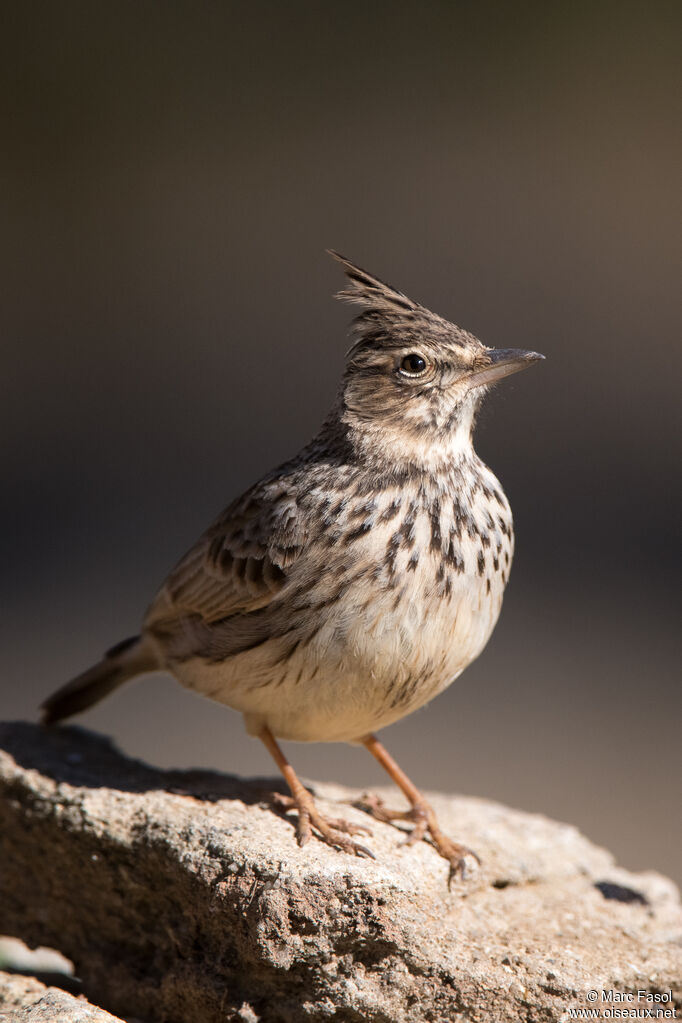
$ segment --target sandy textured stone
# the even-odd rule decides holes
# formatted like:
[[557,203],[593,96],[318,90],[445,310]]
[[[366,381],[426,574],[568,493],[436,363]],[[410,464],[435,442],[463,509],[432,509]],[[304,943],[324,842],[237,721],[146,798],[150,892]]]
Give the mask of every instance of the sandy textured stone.
[[[586,1008],[588,991],[671,993],[679,1008],[682,997],[682,915],[675,885],[655,873],[630,874],[570,826],[473,798],[432,796],[444,829],[478,851],[483,867],[448,890],[446,865],[427,843],[402,848],[399,829],[371,821],[374,861],[346,856],[315,841],[299,850],[289,821],[272,810],[267,799],[273,780],[251,781],[200,771],[162,772],[123,757],[106,740],[73,727],[49,733],[27,724],[0,725],[0,929],[29,943],[52,946],[71,959],[91,1001],[121,1015],[181,1023],[326,1021],[379,1023],[568,1020],[570,1008]],[[344,804],[359,794],[336,786],[314,784],[323,808],[367,825],[365,814]],[[398,793],[388,790],[384,798],[398,806]]]
[[0,1023],[63,1023],[123,1023],[119,1018],[90,1004],[81,997],[75,997],[58,988],[46,986],[34,978],[0,971]]

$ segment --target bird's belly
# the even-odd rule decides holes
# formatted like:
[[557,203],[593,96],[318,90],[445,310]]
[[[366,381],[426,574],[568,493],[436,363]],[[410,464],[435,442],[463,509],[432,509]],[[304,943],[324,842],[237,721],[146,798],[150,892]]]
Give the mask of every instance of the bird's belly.
[[310,625],[215,665],[195,659],[173,669],[183,684],[243,712],[250,732],[255,732],[265,723],[277,737],[299,741],[351,741],[394,722],[429,701],[453,681],[482,650],[493,629],[501,606],[503,583],[487,586],[487,580],[476,572],[447,573],[440,577],[437,565],[425,558],[422,566],[398,576],[399,582],[368,591],[361,584],[351,588]]
[[412,500],[400,516],[391,512],[400,502],[400,494],[388,492],[374,509],[371,524],[349,523],[330,546],[307,552],[306,566],[276,604],[270,605],[265,639],[249,649],[217,661],[195,658],[172,669],[182,683],[245,714],[248,729],[255,733],[265,724],[277,737],[302,741],[351,741],[397,720],[429,701],[451,683],[483,649],[497,620],[514,550],[510,511],[492,473],[481,468],[484,492],[455,497],[439,491],[428,500]]
[[478,579],[464,576],[454,582],[448,595],[432,593],[425,599],[421,578],[417,575],[396,593],[388,593],[371,607],[370,614],[358,616],[345,636],[345,664],[355,682],[350,703],[371,716],[372,723],[363,727],[365,732],[386,726],[427,703],[450,684],[480,653],[491,635],[501,607],[502,589],[486,593],[485,583],[481,586]]

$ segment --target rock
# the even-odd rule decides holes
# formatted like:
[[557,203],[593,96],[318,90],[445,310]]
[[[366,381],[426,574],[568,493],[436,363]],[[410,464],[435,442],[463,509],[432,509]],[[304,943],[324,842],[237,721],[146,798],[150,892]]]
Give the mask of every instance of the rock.
[[[159,771],[121,756],[107,740],[73,727],[47,732],[29,724],[0,725],[0,897],[3,931],[30,944],[54,947],[71,960],[90,1000],[122,1016],[173,1023],[295,1023],[333,1019],[339,1023],[569,1020],[571,1008],[589,1009],[588,991],[627,995],[642,989],[668,1009],[682,1002],[682,913],[674,884],[656,873],[630,874],[570,826],[478,799],[434,795],[432,799],[445,831],[478,851],[483,866],[448,889],[447,866],[427,843],[405,847],[398,828],[372,821],[347,804],[361,794],[333,785],[312,784],[323,808],[372,827],[371,846],[377,861],[350,857],[314,841],[298,849],[290,821],[270,808],[269,793],[282,784],[271,780],[248,781],[204,771]],[[397,806],[400,796],[390,789],[383,798]]]
[[12,1023],[53,1023],[58,1020],[70,1023],[122,1023],[119,1018],[93,1006],[81,997],[75,997],[55,987],[47,987],[34,978],[0,971],[0,1021],[12,1021]]

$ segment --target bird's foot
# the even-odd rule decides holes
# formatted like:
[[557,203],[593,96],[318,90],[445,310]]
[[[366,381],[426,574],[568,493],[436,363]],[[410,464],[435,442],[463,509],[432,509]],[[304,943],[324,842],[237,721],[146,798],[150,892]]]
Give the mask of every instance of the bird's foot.
[[448,885],[459,876],[463,881],[468,875],[466,857],[472,857],[480,866],[480,859],[474,851],[463,845],[454,842],[445,836],[439,827],[435,813],[429,803],[423,799],[415,802],[409,810],[401,811],[387,809],[380,797],[368,794],[352,805],[363,810],[382,822],[391,823],[398,821],[413,822],[414,826],[402,844],[413,845],[429,836],[433,845],[439,853],[450,865]]
[[273,792],[273,801],[286,812],[296,811],[298,815],[296,831],[299,846],[305,845],[314,833],[329,845],[350,854],[376,859],[370,849],[354,841],[349,835],[371,834],[371,829],[341,819],[327,818],[318,810],[313,797],[305,788],[295,796],[288,796]]

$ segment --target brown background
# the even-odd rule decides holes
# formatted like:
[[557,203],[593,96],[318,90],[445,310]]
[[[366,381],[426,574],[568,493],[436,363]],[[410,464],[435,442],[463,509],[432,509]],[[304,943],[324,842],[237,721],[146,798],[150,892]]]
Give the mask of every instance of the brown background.
[[[680,700],[675,518],[679,515],[680,227],[679,3],[586,3],[160,4],[16,4],[3,29],[1,393],[2,717],[34,716],[40,699],[137,626],[142,609],[168,568],[229,498],[310,437],[329,405],[341,370],[349,311],[330,300],[341,279],[322,249],[332,245],[492,344],[535,348],[547,354],[546,364],[503,384],[489,401],[479,429],[478,448],[506,484],[518,524],[517,558],[501,621],[484,656],[438,701],[384,733],[385,740],[420,784],[489,797],[574,822],[630,865],[680,874]],[[246,774],[272,772],[266,752],[243,734],[241,719],[159,677],[121,692],[81,720],[114,736],[124,749],[158,764],[203,764]],[[361,750],[317,745],[289,749],[303,774],[369,786],[384,778]]]

